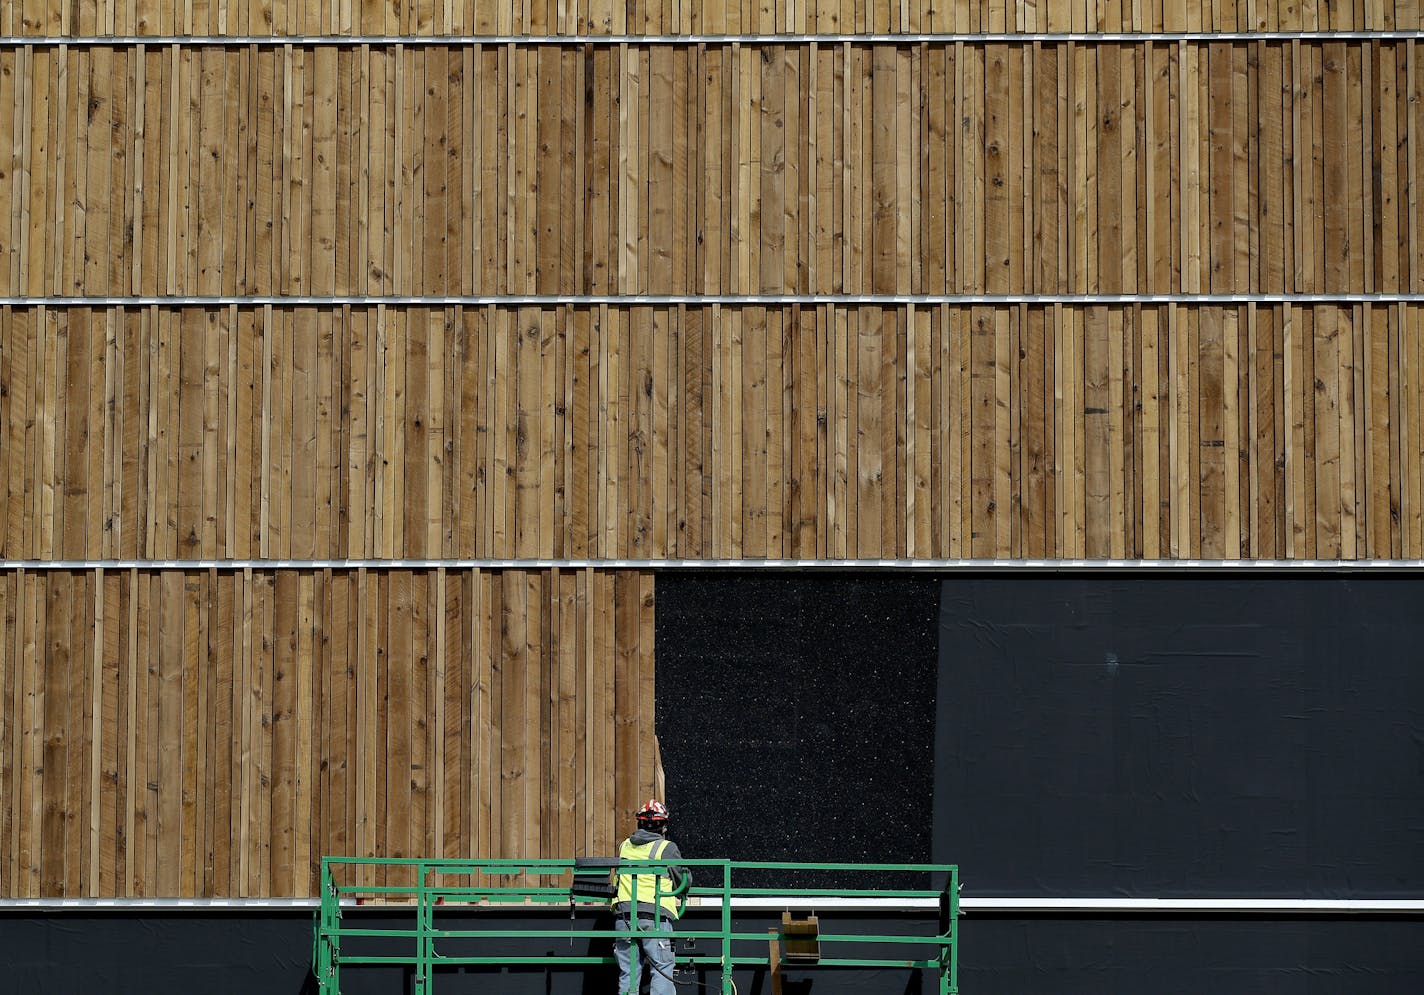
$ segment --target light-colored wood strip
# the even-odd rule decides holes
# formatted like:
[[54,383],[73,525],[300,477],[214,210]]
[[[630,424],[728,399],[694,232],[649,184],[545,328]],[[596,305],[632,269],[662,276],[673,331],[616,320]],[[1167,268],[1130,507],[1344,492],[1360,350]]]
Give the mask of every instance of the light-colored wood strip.
[[[391,597],[395,574],[379,573],[370,585],[371,624],[370,645],[375,654],[375,692],[371,708],[373,739],[371,754],[373,760],[371,828],[370,843],[374,854],[393,855],[390,821],[390,792],[400,786],[391,784],[393,739],[391,733],[392,624],[393,620]],[[384,869],[376,867],[370,879],[375,885],[386,885],[391,877]]]
[[385,578],[388,589],[387,639],[388,691],[382,702],[386,707],[385,797],[378,804],[377,814],[384,824],[384,838],[378,830],[377,849],[380,853],[382,838],[391,857],[411,857],[416,855],[415,841],[411,839],[413,795],[412,770],[412,720],[418,706],[413,697],[413,614],[415,609],[412,574],[407,570],[391,571]]
[[[75,117],[69,130],[74,156],[71,168],[73,177],[68,210],[61,206],[66,234],[65,258],[62,279],[55,282],[56,289],[74,293],[106,291],[108,270],[108,233],[110,218],[110,199],[108,191],[111,156],[114,76],[113,71],[113,49],[74,53],[71,63],[72,88],[67,98],[69,115]],[[77,120],[80,107],[84,109],[86,121]]]
[[[126,626],[120,629],[120,650],[124,655],[124,680],[119,692],[120,709],[119,724],[124,740],[122,769],[123,849],[122,869],[116,872],[115,895],[131,898],[135,895],[136,859],[139,838],[135,832],[137,817],[145,793],[137,787],[135,775],[140,768],[137,761],[139,688],[145,673],[138,663],[139,629],[139,586],[137,569],[133,568],[121,579],[120,598],[127,603]],[[23,573],[19,572],[16,581],[16,592],[23,588]]]
[[55,437],[63,431],[58,385],[64,378],[58,367],[67,350],[67,325],[58,312],[43,309],[36,313],[36,328],[41,334],[35,348],[36,370],[36,405],[35,434],[32,465],[34,469],[33,506],[38,521],[31,534],[31,555],[37,558],[54,556],[56,442]]
[[[1219,362],[1219,356],[1206,354],[1203,342],[1203,325],[1221,321],[1218,314],[1204,317],[1201,309],[1191,308],[1184,314],[1187,345],[1182,354],[1185,364],[1186,389],[1184,393],[1187,444],[1185,448],[1186,472],[1184,476],[1189,498],[1185,538],[1191,556],[1201,556],[1204,530],[1214,536],[1219,526],[1219,514],[1215,504],[1208,504],[1208,497],[1214,497],[1216,492],[1203,485],[1208,472],[1216,469],[1211,463],[1218,454],[1207,454],[1207,462],[1204,467],[1203,452],[1206,441],[1219,441],[1219,432],[1208,436],[1205,424],[1209,418],[1213,427],[1219,424],[1220,413],[1208,409],[1207,399],[1203,395],[1203,367]],[[1206,382],[1210,387],[1213,377],[1219,377],[1219,369],[1208,368]],[[1218,476],[1212,479],[1212,488],[1219,488]]]
[[1132,387],[1125,380],[1127,359],[1131,352],[1129,344],[1132,316],[1119,308],[1108,311],[1107,339],[1109,479],[1109,549],[1111,557],[1122,558],[1128,556],[1129,536],[1129,521],[1136,512],[1129,506],[1134,490],[1127,478],[1132,470],[1132,439],[1127,408]]
[[638,629],[637,672],[637,705],[642,733],[639,744],[637,797],[653,796],[666,798],[665,782],[656,735],[647,732],[655,729],[656,672],[655,663],[655,576],[647,571],[638,571],[636,575],[637,587],[631,592],[635,597],[635,616]]
[[526,655],[526,639],[528,586],[523,572],[507,570],[497,580],[501,588],[498,629],[501,639],[498,654],[501,669],[498,693],[499,721],[497,742],[499,782],[493,803],[497,806],[498,834],[497,854],[510,857],[523,856],[526,808],[528,798],[526,684],[529,673]]
[[788,362],[788,356],[795,356],[792,343],[793,325],[801,316],[795,307],[769,310],[767,334],[767,398],[768,402],[767,475],[767,555],[786,556],[789,552],[795,515],[791,505],[793,497],[790,481],[793,476],[794,436],[792,409],[795,370],[794,361]]
[[65,803],[66,812],[65,851],[65,887],[68,895],[85,895],[89,876],[91,849],[90,819],[88,815],[93,799],[90,793],[92,694],[90,683],[95,632],[91,573],[71,574],[71,612],[75,634],[71,644],[70,673],[70,690],[66,720],[72,739],[67,759]]
[[[535,431],[530,445],[538,496],[535,547],[541,556],[553,556],[556,546],[555,531],[558,524],[557,508],[560,498],[557,485],[558,473],[557,457],[564,447],[556,453],[557,422],[559,410],[562,337],[559,330],[559,314],[552,309],[540,309],[534,328],[538,401],[537,416],[533,424]],[[438,473],[440,468],[432,466],[432,474]]]
[[66,792],[69,753],[72,747],[67,713],[71,686],[71,575],[54,571],[45,579],[43,613],[44,647],[39,650],[42,685],[37,689],[34,716],[41,745],[38,749],[40,777],[33,788],[37,809],[34,831],[38,837],[35,861],[39,875],[39,895],[65,895],[69,893],[66,877],[66,853],[69,842],[68,825],[73,815]]
[[724,347],[720,305],[714,304],[710,309],[706,334],[710,369],[709,383],[714,401],[709,418],[710,426],[709,437],[711,442],[709,483],[711,516],[709,539],[711,556],[724,555],[728,519],[730,462],[725,456],[725,440],[729,416],[730,398],[725,388],[727,351]]
[[64,449],[55,466],[56,484],[61,493],[56,503],[56,554],[69,552],[84,555],[87,550],[91,474],[89,470],[91,415],[93,405],[91,375],[98,363],[92,353],[94,312],[84,310],[66,315],[68,328],[60,331],[61,339],[56,357],[56,377],[63,377],[62,401],[57,404],[56,415],[59,423],[54,434]]
[[300,587],[301,579],[295,572],[279,571],[275,573],[274,625],[272,643],[271,723],[270,746],[271,768],[270,829],[270,868],[264,858],[264,883],[284,894],[293,893],[297,883],[295,861],[297,828],[297,772],[300,761],[297,745],[298,731],[296,717],[299,693]]
[[853,497],[848,484],[848,498],[854,501],[855,529],[848,529],[848,554],[857,557],[881,556],[881,522],[883,482],[883,455],[881,359],[882,342],[880,324],[882,313],[879,307],[856,308],[849,316],[847,361],[855,366],[855,395],[847,397],[847,403],[854,405],[853,423],[847,429],[848,439],[852,439],[855,456]]
[[17,188],[20,204],[16,224],[18,228],[18,263],[12,267],[12,285],[27,294],[34,295],[43,289],[43,262],[35,265],[33,261],[37,214],[34,208],[37,192],[42,202],[48,170],[38,169],[40,177],[36,185],[36,155],[42,165],[48,146],[48,53],[42,53],[37,60],[34,48],[26,48],[24,61],[16,70],[22,72],[22,114],[17,116],[15,145],[19,152],[20,161]]
[[1084,338],[1082,398],[1086,448],[1083,454],[1086,487],[1083,514],[1088,556],[1099,558],[1110,556],[1112,505],[1111,501],[1112,471],[1111,437],[1112,409],[1110,397],[1111,370],[1109,340],[1110,333],[1108,310],[1094,307],[1089,313]]
[[1187,324],[1177,305],[1168,305],[1168,360],[1171,421],[1169,448],[1171,519],[1171,556],[1190,557],[1190,531],[1188,522],[1191,511],[1190,462],[1190,445],[1187,408],[1188,377],[1187,340]]
[[740,487],[733,492],[740,495],[742,507],[741,543],[735,547],[742,556],[763,557],[768,555],[768,513],[770,502],[769,490],[768,437],[770,433],[771,403],[768,391],[767,313],[765,308],[753,308],[742,314],[742,333],[739,370],[742,386],[735,396],[742,396],[742,446],[733,450],[741,454],[744,476]]
[[1300,472],[1300,448],[1297,441],[1299,428],[1300,408],[1295,396],[1299,375],[1297,371],[1295,341],[1296,333],[1292,307],[1288,304],[1281,306],[1282,377],[1283,465],[1285,482],[1284,495],[1284,551],[1286,556],[1295,556],[1298,545],[1297,532],[1300,527],[1300,510],[1304,502],[1297,503],[1296,481]]
[[1017,318],[1001,307],[995,313],[995,349],[993,361],[994,433],[993,502],[994,545],[999,556],[1012,555],[1012,493],[1017,493],[1012,480],[1011,461],[1018,447],[1018,423],[1011,420],[1011,356],[1017,356],[1018,350],[1012,336],[1018,329],[1011,329],[1011,320]]
[[159,602],[150,613],[150,620],[159,628],[150,634],[151,646],[157,655],[157,673],[150,675],[150,719],[152,732],[150,762],[157,765],[149,769],[156,777],[156,824],[150,828],[150,862],[154,864],[153,894],[171,897],[183,897],[183,882],[192,853],[183,849],[184,780],[182,745],[184,701],[184,607],[183,574],[175,569],[163,572],[154,587]]
[[3,455],[7,478],[7,510],[4,522],[4,542],[7,555],[25,554],[25,527],[30,518],[27,509],[26,466],[30,463],[26,454],[26,426],[31,392],[30,361],[35,337],[29,332],[32,315],[22,310],[17,311],[7,307],[3,313],[4,322],[0,330],[6,337],[0,359],[8,388],[5,397],[0,400],[0,410],[4,415],[3,430],[7,437]]
[[412,856],[431,853],[431,842],[428,836],[430,809],[430,788],[429,767],[432,705],[429,697],[431,692],[429,643],[430,631],[430,605],[429,572],[423,570],[411,572],[409,684],[409,768],[402,766],[395,774],[409,777],[409,808],[408,847]]
[[33,769],[34,755],[33,695],[35,681],[30,650],[30,623],[34,586],[33,576],[20,567],[1,586],[5,591],[4,625],[0,638],[4,643],[6,683],[4,700],[6,713],[4,725],[5,747],[5,781],[4,812],[0,814],[0,837],[6,846],[0,857],[0,876],[4,877],[12,895],[32,894],[30,866],[30,848],[30,800],[34,793],[32,781],[24,772]]
[[180,748],[182,752],[181,841],[181,876],[179,885],[185,898],[199,894],[201,866],[199,851],[205,845],[200,826],[204,806],[200,784],[205,769],[210,728],[204,710],[208,682],[206,670],[199,658],[199,648],[203,641],[202,582],[197,575],[179,574],[182,587],[180,651],[182,655],[182,722],[180,730]]
[[1082,331],[1073,312],[1055,306],[1055,333],[1058,345],[1055,356],[1055,416],[1057,431],[1055,446],[1056,505],[1060,521],[1059,556],[1070,557],[1081,555],[1080,539],[1085,539],[1083,510],[1086,500],[1085,458],[1078,454],[1086,452],[1079,443],[1079,427],[1084,421],[1081,412],[1083,406],[1079,383],[1083,368]]
[[437,569],[434,578],[434,631],[431,657],[433,718],[431,722],[430,788],[431,796],[431,853],[442,856],[446,855],[447,823],[450,814],[448,802],[446,769],[449,748],[453,745],[458,754],[458,740],[453,744],[447,742],[450,717],[447,690],[455,680],[450,671],[447,651],[448,629],[448,597],[446,572],[444,567]]
[[310,252],[310,290],[314,293],[331,293],[337,289],[337,234],[336,227],[338,147],[337,137],[338,49],[328,46],[313,49],[315,106],[310,108],[312,153],[309,182],[311,211]]
[[480,570],[472,570],[471,577],[475,612],[472,624],[473,659],[476,663],[472,707],[476,738],[473,748],[478,762],[471,767],[476,776],[473,786],[474,853],[477,857],[493,855],[495,787],[500,773],[492,734],[495,727],[491,716],[495,701],[492,682],[495,646],[492,609],[492,593],[497,582]]
[[1389,309],[1365,306],[1362,317],[1362,332],[1366,339],[1364,346],[1364,389],[1363,414],[1366,424],[1366,444],[1364,453],[1366,480],[1367,543],[1361,554],[1367,558],[1393,556],[1391,519],[1396,492],[1391,480],[1390,438],[1391,434]]
[[[106,770],[117,774],[117,755],[113,752],[116,714],[112,706],[117,683],[117,669],[106,666],[106,658],[116,661],[117,655],[108,649],[116,643],[118,620],[111,617],[111,610],[117,607],[117,588],[101,567],[92,574],[92,600],[89,617],[92,622],[90,630],[89,776],[87,806],[89,810],[88,839],[88,872],[83,894],[90,897],[113,892],[114,810],[112,792],[105,786],[116,781],[105,781]],[[4,605],[5,585],[0,582],[0,701],[4,701]],[[4,751],[4,723],[0,723],[0,756]]]
[[[477,853],[479,830],[477,810],[481,748],[480,714],[477,710],[481,665],[478,574],[463,571],[451,579],[451,589],[447,597],[447,675],[453,672],[458,675],[447,689],[446,760],[458,753],[458,767],[447,772],[446,835],[445,856],[473,856]],[[460,717],[457,727],[451,721],[457,713]]]
[[1249,510],[1243,508],[1241,475],[1243,448],[1242,416],[1249,410],[1249,400],[1243,399],[1240,354],[1242,323],[1239,309],[1227,309],[1223,314],[1222,337],[1222,398],[1224,407],[1223,430],[1223,515],[1222,524],[1223,556],[1235,560],[1242,556],[1243,511],[1249,516]]
[[526,769],[534,775],[527,780],[523,821],[524,834],[523,851],[532,854],[547,852],[549,827],[553,814],[548,802],[551,747],[550,734],[550,700],[548,692],[548,658],[545,651],[550,642],[547,626],[548,578],[546,571],[530,571],[525,574],[527,623],[525,628],[526,694]]
[[1202,160],[1201,139],[1203,127],[1198,80],[1205,75],[1201,70],[1201,49],[1183,43],[1179,48],[1179,91],[1181,159],[1180,163],[1182,204],[1186,205],[1180,216],[1181,241],[1182,291],[1186,293],[1203,292],[1201,225],[1192,223],[1192,210],[1203,198],[1200,164]]
[[49,189],[50,196],[45,206],[44,285],[52,291],[61,291],[72,278],[65,270],[74,271],[74,239],[76,222],[82,234],[82,212],[86,149],[79,114],[79,103],[82,98],[87,110],[88,99],[86,75],[79,66],[80,52],[61,49],[53,54],[51,61],[54,77],[51,87],[53,106],[49,123],[50,145],[52,152]]
[[16,627],[16,605],[20,591],[12,586],[11,575],[0,579],[0,794],[6,801],[0,812],[0,885],[10,894],[14,893],[16,871],[12,862],[17,849],[14,844],[15,822],[13,809],[9,802],[17,796],[19,779],[24,775],[17,763],[18,726],[22,712],[18,702],[19,684],[15,667],[16,659],[12,634]]
[[620,814],[635,811],[638,804],[639,776],[639,673],[638,574],[630,571],[621,571],[613,576],[609,587],[612,615],[612,647],[615,657],[612,703],[615,727],[611,798],[613,802],[611,812]]
[[1348,324],[1342,325],[1340,310],[1325,304],[1314,309],[1316,332],[1314,340],[1314,392],[1316,513],[1318,554],[1326,558],[1338,558],[1343,555],[1345,523],[1342,519],[1343,495],[1342,453],[1346,434],[1344,423],[1343,392],[1345,385],[1341,377],[1341,353],[1344,349],[1344,337],[1349,334]]
[[248,896],[250,886],[253,813],[257,804],[254,797],[257,760],[254,723],[257,712],[255,695],[260,692],[261,684],[255,673],[253,631],[256,603],[252,571],[248,566],[235,580],[234,611],[234,722],[236,726],[234,748],[234,795],[232,840],[237,852],[232,859],[233,893],[239,896]]
[[316,754],[315,748],[319,740],[313,730],[319,710],[315,704],[321,690],[315,685],[320,672],[319,649],[314,643],[316,619],[317,576],[304,572],[297,584],[297,643],[293,664],[295,769],[292,786],[294,801],[292,857],[292,894],[297,897],[309,896],[313,889],[312,873],[313,869],[312,836],[313,814],[319,782],[313,776],[316,767],[324,758]]
[[1268,379],[1272,389],[1261,400],[1261,413],[1258,419],[1258,430],[1264,443],[1268,438],[1271,452],[1270,470],[1270,505],[1273,537],[1271,547],[1275,556],[1284,556],[1286,544],[1285,509],[1288,478],[1285,472],[1285,456],[1288,444],[1289,425],[1284,397],[1284,372],[1286,353],[1283,344],[1283,317],[1279,309],[1272,309],[1264,315],[1258,314],[1258,320],[1267,315],[1270,321],[1262,323],[1260,348],[1263,383]]
[[19,277],[22,212],[25,201],[22,181],[27,178],[21,171],[24,155],[25,112],[23,103],[29,77],[29,50],[19,49],[0,54],[0,175],[0,229],[0,285],[6,294],[23,290]]
[[205,668],[211,673],[211,706],[206,724],[210,732],[211,752],[204,776],[209,799],[205,822],[207,843],[204,850],[203,896],[230,894],[234,891],[232,846],[235,835],[232,831],[234,791],[238,783],[238,769],[234,766],[236,719],[239,714],[239,698],[235,697],[235,652],[237,629],[235,611],[237,583],[233,574],[212,570],[207,577],[210,595],[208,601],[207,645],[202,647]]
[[1404,337],[1409,329],[1408,309],[1401,304],[1392,315],[1391,344],[1391,428],[1392,466],[1398,467],[1397,477],[1392,474],[1392,488],[1397,484],[1396,490],[1399,513],[1396,543],[1400,550],[1410,549],[1413,532],[1410,511],[1415,504],[1411,491],[1412,475],[1411,468],[1403,465],[1402,454],[1409,452],[1411,400],[1409,389],[1408,346]]
[[[44,665],[40,658],[38,645],[41,629],[40,612],[45,602],[42,593],[45,589],[39,576],[27,576],[21,572],[17,578],[23,601],[23,618],[17,621],[17,654],[23,675],[17,686],[17,709],[21,717],[18,725],[20,741],[17,753],[21,770],[33,770],[43,762],[43,692],[41,688],[41,675]],[[40,895],[40,866],[42,844],[39,833],[43,793],[31,778],[23,778],[16,793],[14,821],[18,827],[16,846],[16,892],[19,897],[36,897]]]
[[1358,464],[1362,444],[1357,441],[1357,435],[1363,427],[1365,419],[1361,411],[1363,401],[1362,376],[1362,351],[1366,333],[1360,309],[1356,307],[1340,308],[1337,341],[1339,411],[1340,479],[1341,559],[1358,559],[1364,515],[1361,511]]
[[1262,418],[1261,401],[1264,396],[1273,396],[1270,388],[1272,379],[1261,361],[1262,323],[1266,337],[1270,336],[1271,324],[1269,318],[1263,323],[1260,319],[1259,309],[1253,304],[1246,309],[1245,347],[1247,411],[1243,420],[1247,426],[1242,444],[1249,482],[1242,492],[1249,505],[1243,517],[1243,527],[1249,530],[1249,542],[1244,544],[1242,552],[1253,558],[1262,558],[1262,548],[1272,548],[1274,535],[1262,536],[1262,509],[1274,500],[1274,489],[1270,484],[1271,471],[1262,464],[1262,450],[1269,449],[1271,440],[1264,425],[1274,421],[1269,414]]
[[380,702],[376,694],[378,686],[378,633],[379,617],[376,607],[377,600],[369,572],[364,567],[357,572],[356,595],[358,612],[357,647],[359,666],[357,692],[358,718],[356,740],[356,757],[358,776],[357,853],[373,857],[376,852],[376,824],[380,817],[376,752],[380,741],[374,738],[379,729]]
[[1424,549],[1424,466],[1424,396],[1424,346],[1420,337],[1424,332],[1420,319],[1420,308],[1408,305],[1404,312],[1404,327],[1401,333],[1401,352],[1405,355],[1404,366],[1406,373],[1402,386],[1408,405],[1407,437],[1403,439],[1401,462],[1408,470],[1410,485],[1406,492],[1410,505],[1402,510],[1402,516],[1407,525],[1407,556],[1418,557]]
[[[1334,314],[1322,315],[1317,308],[1302,308],[1300,314],[1302,347],[1302,373],[1304,430],[1303,462],[1305,466],[1304,514],[1306,530],[1306,549],[1312,558],[1320,556],[1322,548],[1327,548],[1330,532],[1321,528],[1318,505],[1323,491],[1321,467],[1317,464],[1327,443],[1323,438],[1322,417],[1326,413],[1322,404],[1325,382],[1319,373],[1332,374],[1332,369],[1320,370],[1324,349],[1318,340],[1324,337],[1334,323]],[[1327,493],[1327,498],[1333,504],[1334,496]],[[1338,465],[1334,471],[1338,475]]]
[[1144,308],[1141,317],[1141,363],[1143,412],[1142,419],[1143,470],[1141,487],[1143,518],[1141,524],[1143,558],[1159,558],[1163,556],[1162,509],[1164,495],[1161,470],[1164,465],[1161,455],[1166,449],[1163,438],[1163,414],[1171,415],[1164,403],[1164,393],[1159,375],[1162,354],[1161,308]]

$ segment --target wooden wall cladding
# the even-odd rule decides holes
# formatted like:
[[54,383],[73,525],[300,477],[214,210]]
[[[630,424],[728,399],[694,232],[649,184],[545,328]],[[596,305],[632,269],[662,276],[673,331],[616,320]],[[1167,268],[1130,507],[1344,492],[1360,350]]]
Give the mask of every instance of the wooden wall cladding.
[[0,800],[0,894],[7,896],[301,896],[314,894],[322,854],[527,857],[612,852],[631,811],[657,784],[652,720],[653,576],[635,571],[142,571],[6,571],[0,577]]
[[1235,43],[597,46],[0,49],[0,296],[57,295],[820,293],[1424,292],[1423,103],[1413,41],[1239,42]]
[[59,0],[15,0],[0,17],[0,31],[37,35],[81,34],[200,35],[387,34],[391,35],[474,34],[569,34],[927,32],[1242,31],[1379,29],[1411,29],[1419,27],[1417,5],[1403,0],[1333,3],[1320,0],[1172,0],[1148,3],[1102,0],[1025,4],[1002,0],[872,0],[812,0],[772,3],[755,0],[531,0],[521,3],[491,3],[472,0],[225,0],[103,0],[78,6]]
[[7,467],[1,552],[7,559],[290,558],[1236,557],[1349,559],[1424,556],[1424,386],[1424,327],[1416,304],[1234,306],[733,306],[499,308],[2,308],[0,320],[0,465]]
[[[1209,302],[1192,294],[1424,294],[1424,117],[1416,39],[1185,40],[615,44],[16,44],[14,36],[383,35],[1418,30],[1416,3],[798,3],[414,0],[22,0],[1,4],[0,193],[0,813],[0,894],[8,896],[290,896],[311,894],[321,854],[552,856],[610,851],[630,810],[660,785],[653,722],[653,574],[637,570],[203,568],[18,566],[49,560],[998,557],[1329,558],[1424,557],[1424,331],[1415,301]],[[573,303],[544,307],[439,300],[454,295],[1188,295],[1177,303]],[[181,296],[231,297],[223,303],[100,301]]]

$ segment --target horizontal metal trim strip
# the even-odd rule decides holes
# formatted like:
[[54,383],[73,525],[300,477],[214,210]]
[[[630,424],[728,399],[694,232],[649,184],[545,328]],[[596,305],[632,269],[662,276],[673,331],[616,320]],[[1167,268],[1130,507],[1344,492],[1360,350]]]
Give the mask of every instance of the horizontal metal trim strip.
[[0,899],[0,912],[39,911],[66,912],[115,911],[132,912],[153,911],[235,912],[252,911],[308,911],[320,907],[319,899],[290,899],[262,898],[256,899],[222,898],[189,899],[159,898],[41,898],[19,899]]
[[1244,559],[1230,560],[1190,559],[1171,560],[1055,559],[885,559],[744,559],[454,558],[416,558],[288,559],[114,559],[0,560],[0,569],[20,571],[138,570],[155,571],[187,570],[254,571],[292,570],[518,569],[529,570],[577,570],[586,569],[676,571],[683,570],[743,570],[935,572],[1020,572],[1138,571],[1143,572],[1255,571],[1294,573],[1321,572],[1401,572],[1424,571],[1424,559],[1314,560]]
[[729,34],[485,35],[455,34],[422,36],[404,35],[156,35],[10,36],[0,39],[0,47],[181,46],[185,47],[374,46],[523,45],[535,46],[634,45],[801,45],[961,43],[973,44],[1164,43],[1408,40],[1424,37],[1421,31],[1368,29],[1340,31],[1316,30],[1261,32],[1053,32],[993,33],[975,32]]
[[1199,913],[1269,914],[1424,914],[1424,900],[1388,900],[1354,899],[1347,900],[1214,898],[1194,899],[1164,898],[1072,898],[1066,899],[966,898],[961,900],[961,908],[967,911],[1045,913],[1115,913],[1164,914]]
[[[961,912],[968,914],[976,912],[1040,914],[1138,914],[1142,915],[1215,914],[1330,914],[1424,915],[1424,900],[1196,898],[1017,898],[979,897],[960,899]],[[306,911],[320,907],[318,899],[221,899],[64,898],[60,899],[0,899],[0,912],[185,911],[199,912]],[[747,910],[808,909],[850,911],[938,911],[938,899],[810,898],[804,896],[733,898],[733,908]],[[406,909],[414,911],[414,906],[400,905],[362,904],[349,899],[341,901],[342,908],[376,912]],[[471,905],[468,910],[501,913],[533,906],[503,906],[487,907]],[[720,899],[706,898],[693,901],[695,908],[721,908]],[[565,906],[550,906],[548,912],[564,916]]]
[[979,305],[1002,306],[1025,305],[1167,305],[1234,306],[1295,304],[1379,304],[1424,303],[1424,292],[1364,293],[1285,293],[1001,294],[593,294],[571,295],[541,294],[463,295],[246,295],[90,296],[0,296],[0,306],[49,307],[222,307],[375,306],[480,307],[519,306],[539,307],[638,306],[844,306],[867,305],[892,306]]

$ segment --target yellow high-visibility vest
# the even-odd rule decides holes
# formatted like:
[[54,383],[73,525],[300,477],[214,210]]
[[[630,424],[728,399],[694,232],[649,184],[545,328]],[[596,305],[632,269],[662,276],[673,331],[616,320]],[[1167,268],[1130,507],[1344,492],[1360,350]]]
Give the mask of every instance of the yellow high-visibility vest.
[[[665,879],[661,885],[662,897],[658,901],[668,918],[675,919],[678,913],[678,899],[667,893],[672,890],[672,883],[667,871],[654,871],[649,869],[647,873],[631,874],[618,874],[617,904],[630,903],[630,915],[638,910],[631,907],[636,884],[636,896],[640,905],[651,906],[655,904],[659,878]],[[634,844],[627,838],[620,847],[619,860],[637,861],[658,859],[667,846],[667,840],[659,840],[644,844]]]

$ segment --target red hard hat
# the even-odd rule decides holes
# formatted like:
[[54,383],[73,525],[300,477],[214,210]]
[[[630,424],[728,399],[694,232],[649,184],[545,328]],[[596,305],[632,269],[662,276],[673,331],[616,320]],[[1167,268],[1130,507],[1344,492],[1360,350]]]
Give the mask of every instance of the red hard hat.
[[666,822],[671,814],[663,803],[654,798],[648,800],[644,806],[636,813],[639,821]]

